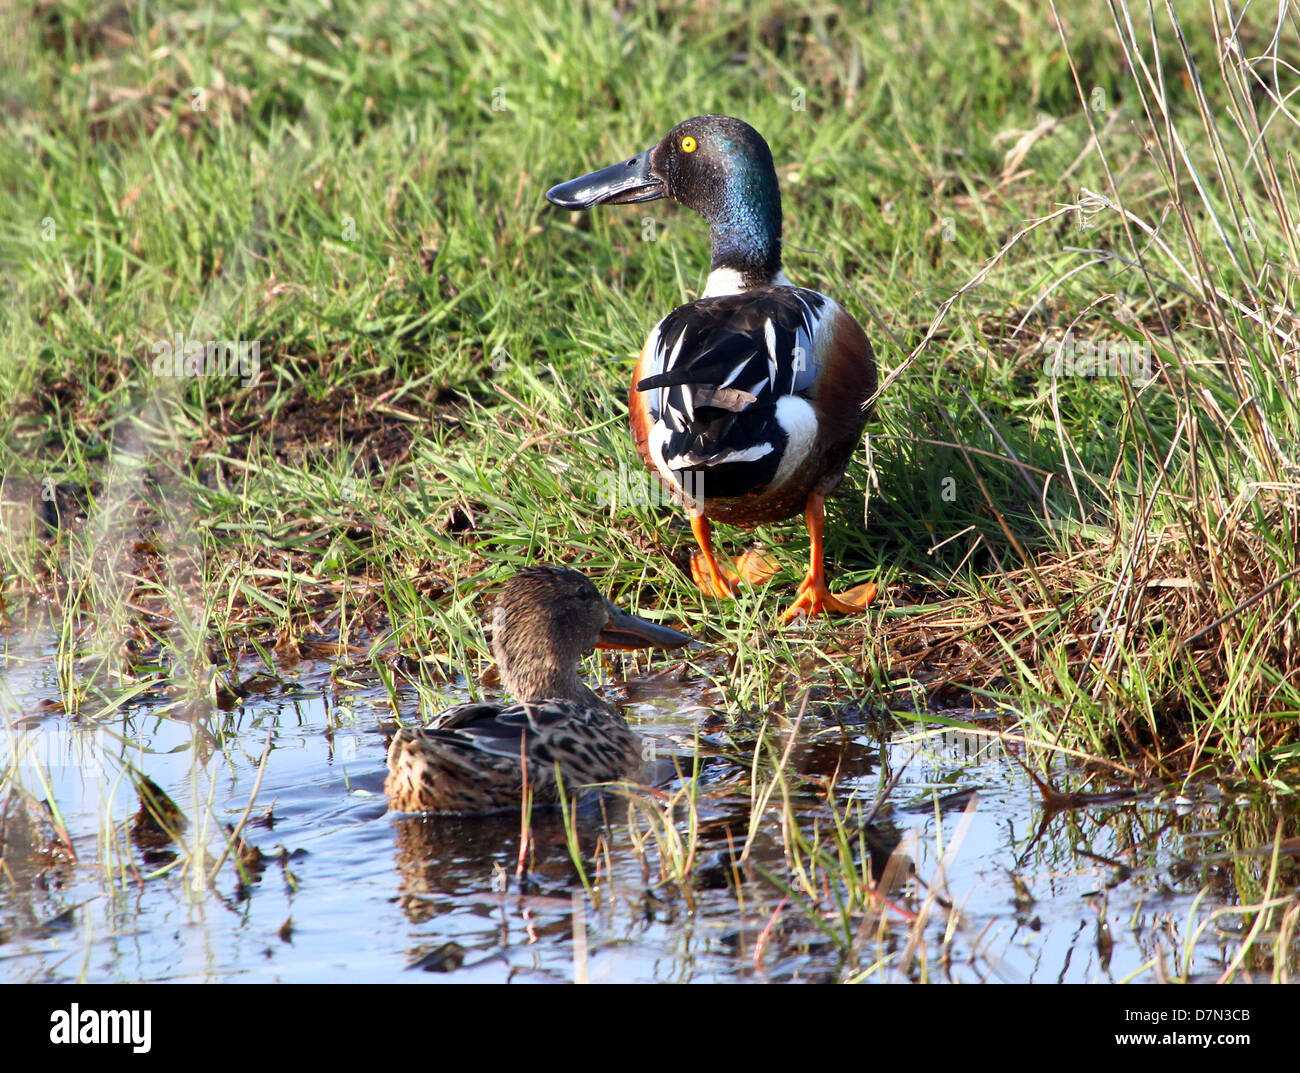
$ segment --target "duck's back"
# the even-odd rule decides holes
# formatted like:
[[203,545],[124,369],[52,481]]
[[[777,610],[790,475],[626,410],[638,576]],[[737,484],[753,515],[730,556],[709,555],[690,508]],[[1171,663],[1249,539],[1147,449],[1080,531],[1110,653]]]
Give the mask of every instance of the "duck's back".
[[699,300],[675,309],[656,326],[641,353],[629,402],[633,430],[641,457],[670,483],[683,501],[696,500],[707,516],[746,525],[786,517],[802,508],[809,490],[828,491],[838,482],[866,423],[863,405],[877,387],[873,351],[860,326],[829,297],[812,290],[790,286],[770,286]]
[[461,705],[441,713],[427,729],[400,728],[390,744],[385,789],[396,811],[473,812],[518,808],[523,790],[521,755],[527,755],[529,787],[538,803],[558,800],[557,765],[566,793],[586,785],[617,780],[629,774],[640,761],[640,739],[616,713],[569,700],[547,700],[509,705],[487,702]]

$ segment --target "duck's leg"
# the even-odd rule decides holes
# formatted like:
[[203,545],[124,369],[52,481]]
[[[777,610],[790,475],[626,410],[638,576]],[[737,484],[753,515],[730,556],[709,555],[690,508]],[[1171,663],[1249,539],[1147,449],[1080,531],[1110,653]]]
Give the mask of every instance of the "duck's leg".
[[808,495],[805,516],[810,538],[810,563],[808,573],[798,589],[796,601],[782,614],[782,622],[788,622],[797,616],[833,612],[848,614],[861,613],[876,595],[877,587],[873,582],[860,585],[837,597],[828,590],[825,582],[823,556],[824,496],[815,492]]
[[720,566],[713,552],[711,537],[711,524],[703,514],[695,510],[690,510],[690,526],[701,551],[692,554],[691,567],[692,577],[699,589],[705,594],[720,597],[730,597],[735,595],[735,584],[740,580],[734,570]]
[[735,561],[735,569],[721,564],[713,552],[711,540],[711,525],[706,517],[693,511],[690,515],[692,530],[701,550],[693,553],[691,561],[692,578],[700,590],[707,595],[722,597],[734,596],[738,583],[743,580],[751,585],[758,585],[768,580],[778,572],[778,567],[772,558],[763,551],[745,551]]

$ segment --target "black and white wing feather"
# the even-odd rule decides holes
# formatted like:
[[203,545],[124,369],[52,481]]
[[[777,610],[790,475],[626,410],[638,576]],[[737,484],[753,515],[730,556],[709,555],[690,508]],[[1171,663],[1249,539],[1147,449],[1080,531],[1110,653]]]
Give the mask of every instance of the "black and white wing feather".
[[782,286],[699,300],[676,309],[659,323],[647,344],[648,374],[636,384],[637,390],[648,393],[647,408],[652,425],[649,446],[656,467],[681,484],[686,473],[707,471],[709,496],[739,495],[762,489],[776,476],[791,436],[805,436],[808,430],[792,426],[810,420],[811,409],[782,400],[810,400],[819,371],[818,332],[838,307],[824,295],[802,288]]

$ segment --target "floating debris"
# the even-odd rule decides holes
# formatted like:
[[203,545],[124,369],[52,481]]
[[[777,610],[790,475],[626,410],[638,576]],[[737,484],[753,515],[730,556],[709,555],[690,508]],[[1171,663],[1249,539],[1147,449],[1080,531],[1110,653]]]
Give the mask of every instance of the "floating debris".
[[448,942],[419,956],[408,964],[407,969],[420,969],[427,972],[447,973],[459,969],[465,958],[465,949],[455,942]]
[[145,862],[151,864],[165,864],[176,858],[170,847],[179,840],[187,825],[183,812],[159,786],[146,776],[134,771],[132,777],[141,806],[131,819],[130,838],[141,851]]

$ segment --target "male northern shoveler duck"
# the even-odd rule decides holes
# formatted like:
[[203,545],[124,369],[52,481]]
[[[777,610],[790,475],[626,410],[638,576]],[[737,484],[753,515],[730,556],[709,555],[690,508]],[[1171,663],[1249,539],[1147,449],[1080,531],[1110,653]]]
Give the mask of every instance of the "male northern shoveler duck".
[[502,586],[493,618],[493,647],[503,687],[521,703],[484,702],[463,704],[440,713],[427,729],[400,729],[390,743],[385,790],[395,811],[463,813],[518,807],[523,796],[522,755],[527,755],[527,779],[537,802],[558,800],[557,765],[565,789],[621,779],[642,763],[641,740],[620,715],[579,680],[579,660],[590,648],[676,648],[691,642],[689,636],[630,615],[603,598],[589,579],[573,570],[548,565],[521,569]]
[[[700,214],[711,225],[712,267],[702,298],[671,311],[651,332],[636,365],[629,400],[631,426],[640,455],[687,508],[700,551],[691,568],[702,591],[732,596],[738,574],[720,566],[712,550],[710,519],[747,527],[788,518],[803,508],[810,536],[810,566],[794,603],[783,615],[859,612],[875,593],[875,585],[861,586],[837,598],[826,588],[823,564],[824,497],[839,484],[868,418],[863,406],[877,388],[873,351],[862,327],[829,296],[792,285],[781,270],[782,208],[770,147],[752,127],[735,118],[707,114],[682,122],[656,145],[626,161],[553,187],[546,196],[555,206],[571,209],[671,198]],[[753,558],[739,560],[740,576],[755,576]]]

